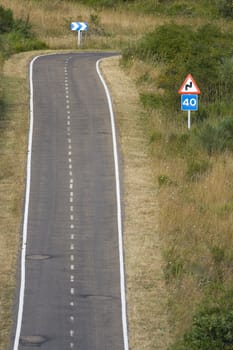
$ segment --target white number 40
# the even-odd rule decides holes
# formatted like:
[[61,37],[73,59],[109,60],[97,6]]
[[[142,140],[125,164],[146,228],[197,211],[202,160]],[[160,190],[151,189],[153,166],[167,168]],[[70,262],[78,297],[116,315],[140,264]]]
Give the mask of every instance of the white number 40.
[[195,98],[191,98],[191,99],[186,98],[183,102],[183,105],[189,107],[187,106],[195,107],[197,103],[197,100]]

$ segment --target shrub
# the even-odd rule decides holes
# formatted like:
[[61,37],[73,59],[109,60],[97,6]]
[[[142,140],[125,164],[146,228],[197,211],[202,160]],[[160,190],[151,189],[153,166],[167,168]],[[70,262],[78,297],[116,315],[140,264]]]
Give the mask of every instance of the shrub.
[[15,32],[19,33],[26,38],[32,38],[34,36],[31,30],[32,30],[32,26],[31,25],[29,22],[29,18],[28,17],[26,21],[24,21],[21,19],[19,19],[15,20],[14,24],[12,28]]
[[172,182],[170,178],[166,175],[159,175],[158,178],[158,183],[160,187],[164,185],[168,185],[172,184]]
[[12,54],[21,52],[42,49],[46,48],[46,44],[35,38],[25,38],[21,33],[12,31],[11,33],[2,35],[0,38],[0,49],[4,52],[4,56],[7,57]]
[[202,145],[207,151],[209,155],[213,154],[215,152],[222,152],[226,150],[233,152],[233,117],[229,118],[227,118],[223,120],[215,127],[208,124],[203,128],[199,131],[198,135],[199,141],[200,139]]
[[208,123],[205,127],[200,130],[198,134],[198,138],[201,142],[202,146],[206,149],[209,155],[211,155],[215,152],[217,151],[219,143],[217,129],[209,124]]
[[220,5],[219,9],[222,16],[228,18],[233,19],[233,1],[231,0],[225,0],[221,2],[220,1]]
[[149,58],[153,61],[166,62],[170,62],[174,60],[180,54],[184,55],[188,54],[188,56],[191,49],[191,37],[193,33],[189,26],[181,26],[174,24],[167,24],[169,25],[164,25],[145,35],[138,43],[136,50],[136,55],[141,58]]
[[0,6],[0,35],[1,33],[10,32],[12,30],[14,23],[13,14],[11,10],[9,9],[4,9],[4,7],[2,6]]
[[172,350],[233,350],[233,331],[232,333],[233,325],[233,288],[228,291],[224,291],[222,296],[210,301],[206,300],[204,302],[201,309],[196,313],[193,319],[191,330],[185,334],[181,342],[180,342],[169,348]]
[[202,103],[208,103],[223,98],[227,99],[231,98],[233,89],[231,75],[228,78],[228,68],[232,73],[232,34],[226,33],[222,33],[218,27],[210,24],[200,27],[197,31],[193,31],[189,25],[166,24],[145,35],[135,46],[129,48],[123,52],[123,59],[128,60],[135,56],[141,60],[149,60],[154,63],[165,63],[164,68],[161,72],[158,81],[159,87],[165,89],[166,99],[170,106],[177,106],[177,92],[187,73],[192,73],[202,92]]
[[26,37],[31,37],[32,35],[31,29],[31,25],[29,22],[29,18],[25,21],[21,19],[14,19],[12,10],[10,9],[6,9],[2,6],[0,6],[0,34],[7,33],[9,33],[13,31],[15,32],[19,32]]
[[21,19],[14,19],[12,11],[8,9],[4,9],[1,5],[0,7],[0,50],[3,57],[7,57],[12,54],[17,52],[33,50],[42,49],[46,48],[45,44],[37,39],[33,33],[31,29],[31,25],[28,18],[25,22]]
[[222,151],[226,150],[233,151],[233,117],[232,117],[224,120],[220,123],[217,131],[218,137],[219,141],[220,139],[219,146],[219,150]]

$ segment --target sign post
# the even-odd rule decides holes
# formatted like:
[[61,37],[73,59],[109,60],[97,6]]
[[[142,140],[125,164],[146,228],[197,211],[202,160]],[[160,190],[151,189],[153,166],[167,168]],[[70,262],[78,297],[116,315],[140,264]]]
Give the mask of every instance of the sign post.
[[188,111],[188,129],[192,128],[191,127],[191,111],[195,111],[198,110],[198,96],[201,92],[191,74],[188,74],[181,86],[178,92],[181,96],[181,110],[184,111]]
[[188,128],[190,131],[191,125],[191,110],[188,110]]
[[82,47],[81,46],[82,36],[82,31],[86,31],[88,30],[88,26],[87,22],[72,22],[70,26],[71,31],[77,31],[78,33],[78,48]]
[[80,29],[78,32],[78,48],[82,47],[81,46],[81,44],[82,32]]
[[188,111],[188,129],[192,128],[191,127],[191,111],[195,111],[198,110],[198,95],[196,94],[182,94],[181,97],[181,110],[184,111]]

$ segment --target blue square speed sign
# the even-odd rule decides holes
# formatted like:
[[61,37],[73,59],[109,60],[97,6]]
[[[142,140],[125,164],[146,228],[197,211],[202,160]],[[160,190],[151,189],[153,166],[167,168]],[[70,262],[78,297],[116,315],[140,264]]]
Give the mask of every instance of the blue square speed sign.
[[198,95],[196,94],[182,94],[181,97],[181,110],[184,111],[194,111],[198,110]]

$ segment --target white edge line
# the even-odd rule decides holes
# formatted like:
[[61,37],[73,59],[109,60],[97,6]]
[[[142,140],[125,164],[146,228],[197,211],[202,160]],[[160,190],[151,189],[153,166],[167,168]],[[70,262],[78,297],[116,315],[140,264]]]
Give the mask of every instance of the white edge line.
[[30,194],[31,172],[31,158],[32,148],[33,126],[33,82],[32,77],[33,65],[35,61],[39,56],[36,56],[30,63],[29,79],[30,85],[30,121],[28,141],[28,147],[26,180],[25,198],[24,215],[23,227],[22,244],[21,253],[20,282],[20,286],[18,306],[18,311],[16,328],[14,344],[13,350],[18,350],[22,321],[24,301],[25,285],[25,270],[26,250],[27,240],[28,218],[29,204]]
[[100,79],[104,87],[107,98],[110,115],[112,134],[113,149],[115,169],[115,174],[117,206],[117,217],[118,229],[119,251],[120,271],[121,297],[122,319],[123,334],[124,346],[124,350],[129,350],[128,339],[127,314],[126,301],[125,282],[124,259],[123,244],[122,221],[121,203],[120,184],[119,172],[118,151],[117,147],[116,134],[115,119],[113,110],[112,103],[109,91],[105,81],[100,71],[99,65],[102,60],[102,58],[96,62],[96,69]]
[[[24,212],[21,258],[21,271],[20,286],[17,321],[14,344],[13,350],[18,350],[20,336],[22,323],[24,301],[25,285],[25,266],[26,254],[28,219],[30,193],[31,173],[31,157],[32,149],[33,127],[34,116],[33,113],[33,82],[32,75],[34,62],[43,55],[34,57],[30,63],[30,122],[28,142],[27,170],[26,179],[25,203]],[[110,115],[112,134],[113,147],[115,171],[116,185],[117,207],[118,236],[119,244],[120,277],[121,287],[121,297],[122,319],[124,350],[129,350],[128,341],[127,313],[126,306],[125,279],[124,264],[123,242],[122,225],[121,199],[120,190],[119,168],[118,161],[118,154],[116,136],[115,120],[113,110],[110,94],[107,86],[99,68],[100,60],[96,61],[96,69],[100,79],[104,87],[107,98]]]
[[22,239],[21,254],[20,277],[20,288],[18,300],[18,311],[16,323],[15,337],[14,340],[13,350],[18,350],[21,330],[22,325],[23,311],[24,304],[25,286],[25,272],[26,250],[28,231],[28,222],[29,202],[30,196],[31,174],[31,160],[32,150],[33,128],[34,117],[33,98],[33,66],[35,61],[39,58],[44,56],[57,55],[57,53],[51,53],[39,55],[33,58],[30,62],[29,76],[30,94],[30,120],[29,124],[28,145],[27,165],[26,178],[25,201],[24,209],[23,230]]

